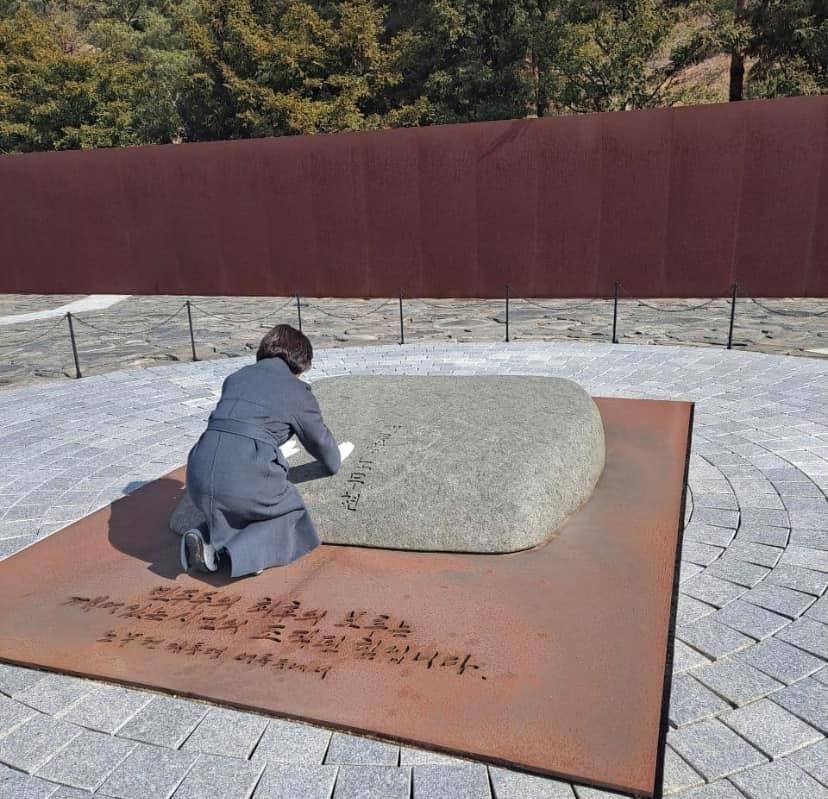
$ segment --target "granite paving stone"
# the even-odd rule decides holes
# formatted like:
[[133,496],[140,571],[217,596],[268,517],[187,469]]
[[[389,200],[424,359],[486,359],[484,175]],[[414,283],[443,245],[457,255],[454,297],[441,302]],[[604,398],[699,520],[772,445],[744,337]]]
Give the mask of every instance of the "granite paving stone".
[[580,786],[574,786],[576,799],[626,799],[626,796],[615,792]]
[[795,529],[791,531],[790,544],[801,547],[824,550],[828,549],[828,532],[821,530],[801,530]]
[[322,764],[331,739],[331,731],[323,728],[281,719],[271,719],[252,756],[253,761],[266,760],[277,763],[288,763]]
[[574,799],[578,795],[571,785],[553,779],[535,776],[507,769],[489,766],[488,771],[493,799]]
[[316,799],[330,799],[333,793],[339,766],[306,765],[279,763],[271,763],[266,768],[253,795],[254,799]]
[[741,511],[740,525],[745,527],[758,526],[767,526],[790,527],[790,520],[787,511],[781,510],[755,509],[745,508]]
[[720,781],[712,783],[692,789],[686,793],[682,793],[680,799],[744,799],[744,794],[736,788],[728,780],[720,780]]
[[726,550],[724,554],[704,571],[706,576],[714,577],[747,588],[751,588],[764,580],[771,570],[769,568],[750,563],[733,556]]
[[791,527],[809,529],[828,531],[828,509],[823,501],[818,500],[818,505],[810,509],[804,510],[793,509],[789,510]]
[[807,678],[772,694],[769,698],[807,723],[828,735],[828,687],[818,681],[811,678]]
[[828,594],[826,594],[812,605],[806,612],[806,618],[810,618],[815,620],[824,624],[828,624]]
[[180,747],[208,712],[207,706],[170,697],[156,696],[134,716],[116,731],[119,736],[147,743],[172,748]]
[[331,765],[362,765],[395,766],[399,764],[400,750],[399,745],[389,743],[340,732],[335,732],[332,736],[324,762]]
[[721,548],[727,547],[731,542],[735,534],[735,530],[699,523],[692,523],[685,528],[684,535],[684,547],[682,552],[683,558],[688,542],[697,542],[710,545]]
[[730,778],[737,787],[750,799],[812,799],[828,799],[828,789],[821,785],[791,761],[785,760],[771,763],[734,774]]
[[412,799],[443,799],[448,796],[458,799],[491,799],[488,774],[485,766],[481,764],[470,764],[466,765],[424,765],[412,767]]
[[813,620],[805,616],[791,623],[778,633],[777,637],[802,649],[818,656],[828,661],[828,625]]
[[686,561],[682,561],[679,570],[679,582],[683,583],[687,580],[692,578],[704,571],[704,567]]
[[666,746],[664,756],[663,789],[664,795],[670,795],[703,783],[704,779],[671,747]]
[[741,600],[789,617],[793,619],[799,617],[815,600],[812,595],[787,588],[783,586],[771,584],[764,584],[756,587],[742,596]]
[[57,715],[64,720],[91,729],[109,733],[113,733],[152,700],[152,695],[135,691],[117,686],[105,686],[96,690]]
[[816,671],[812,675],[814,679],[823,684],[828,686],[828,666],[823,666],[820,670]]
[[754,543],[776,547],[783,548],[788,544],[790,533],[789,528],[771,527],[752,527],[754,528],[744,529],[739,531],[739,540],[750,543]]
[[339,768],[332,799],[393,799],[410,799],[412,787],[411,782],[411,769],[382,766],[364,766],[344,765]]
[[739,512],[732,510],[724,510],[700,507],[694,511],[694,520],[703,523],[726,528],[736,529],[739,524]]
[[89,799],[90,793],[84,790],[70,787],[61,786],[49,799]]
[[781,564],[801,567],[818,571],[824,573],[828,573],[828,551],[801,546],[789,545],[785,550],[780,560]]
[[679,594],[676,613],[676,623],[679,625],[689,624],[698,619],[716,612],[716,607],[700,601],[690,596],[683,594]]
[[791,760],[816,780],[828,787],[828,739],[824,739],[819,742],[807,747],[800,749],[791,756]]
[[720,695],[739,707],[769,694],[782,687],[781,683],[749,665],[732,658],[726,658],[696,669],[693,673],[697,679]]
[[770,700],[764,699],[721,715],[721,720],[769,757],[776,759],[823,739],[822,734]]
[[249,799],[254,790],[265,767],[265,763],[256,763],[235,758],[201,754],[173,795],[174,799]]
[[712,658],[719,658],[746,648],[754,643],[754,639],[740,633],[732,628],[717,622],[708,616],[687,625],[677,627],[676,632],[677,637],[689,645]]
[[671,689],[669,713],[670,722],[679,727],[703,719],[718,715],[723,711],[729,709],[729,705],[721,698],[688,674],[681,674],[673,678]]
[[742,633],[758,640],[769,637],[790,623],[788,618],[752,604],[745,602],[740,599],[730,603],[716,613],[712,618],[716,621],[724,624]]
[[268,722],[264,717],[228,709],[215,708],[210,710],[181,748],[186,751],[194,751],[210,754],[241,758],[249,757],[261,737]]
[[37,715],[37,711],[27,706],[0,695],[0,738],[14,729],[29,719]]
[[28,775],[0,764],[0,799],[51,799],[59,788],[58,785]]
[[13,698],[42,712],[52,715],[70,706],[97,688],[95,682],[59,674],[50,674],[27,689],[13,694]]
[[199,754],[192,752],[183,752],[137,743],[127,758],[116,767],[100,788],[99,793],[115,799],[169,799],[175,791],[197,759]]
[[722,547],[714,546],[696,541],[685,539],[682,547],[682,551],[681,555],[682,559],[702,566],[706,566],[712,563],[721,555],[724,550]]
[[116,767],[126,758],[135,746],[134,742],[120,739],[97,732],[84,731],[35,772],[38,776],[51,781],[90,791],[96,790]]
[[0,692],[9,696],[23,692],[32,687],[46,676],[46,672],[0,663]]
[[710,659],[691,647],[687,646],[683,641],[675,638],[673,653],[673,673],[679,674],[702,665],[709,663]]
[[733,557],[743,560],[750,563],[771,568],[778,562],[783,552],[780,548],[757,543],[744,542],[737,538],[728,548],[728,554]]
[[745,662],[774,678],[787,685],[802,679],[818,671],[823,665],[823,661],[798,648],[786,643],[778,638],[770,638],[734,655],[735,660]]
[[0,739],[0,762],[25,772],[33,773],[43,765],[61,749],[81,733],[81,729],[45,715],[38,714]]
[[767,758],[760,752],[718,720],[712,719],[693,724],[672,732],[668,735],[669,743],[678,753],[688,763],[709,782],[713,781],[754,765],[765,762]]
[[766,577],[766,583],[780,585],[816,596],[820,596],[828,587],[828,574],[811,569],[798,566],[790,566],[783,564],[775,567]]
[[736,599],[746,592],[746,587],[702,573],[688,580],[682,584],[680,589],[681,593],[688,595],[696,599],[715,606],[719,608]]

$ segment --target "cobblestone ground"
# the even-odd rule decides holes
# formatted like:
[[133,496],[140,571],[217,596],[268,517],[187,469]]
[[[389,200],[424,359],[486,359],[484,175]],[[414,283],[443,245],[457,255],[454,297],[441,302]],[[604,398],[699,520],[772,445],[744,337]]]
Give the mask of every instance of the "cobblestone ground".
[[[337,374],[530,374],[569,377],[597,395],[695,400],[696,404],[664,787],[666,794],[688,799],[822,799],[828,797],[828,416],[828,361],[709,349],[572,343],[519,342],[512,344],[415,345],[322,350],[317,356],[311,378]],[[275,797],[417,799],[597,799],[611,794],[297,723],[93,681],[0,665],[0,799],[31,797],[70,799],[92,794],[126,799],[206,797],[271,799]],[[227,359],[110,373],[84,380],[55,382],[0,392],[0,557],[7,556],[181,464],[214,402],[222,379],[250,359]]]
[[[85,312],[73,316],[81,370],[84,375],[101,374],[117,369],[192,360],[185,297],[134,297],[101,311]],[[58,307],[80,297],[0,295],[0,388],[76,376],[67,321],[60,317],[2,326],[2,317]],[[799,299],[755,301],[741,297],[736,302],[735,349],[824,357],[828,356],[828,300]],[[727,343],[731,301],[661,300],[642,302],[632,299],[620,300],[616,335],[620,343],[657,344],[688,344],[720,348]],[[198,358],[204,360],[253,353],[264,331],[280,321],[298,325],[296,303],[289,298],[223,298],[193,297],[191,310]],[[399,300],[351,300],[327,299],[301,300],[302,325],[317,349],[400,342]],[[404,300],[403,315],[405,344],[448,342],[499,342],[505,339],[505,304],[501,300]],[[611,341],[613,306],[609,300],[514,300],[510,303],[510,337],[511,341],[556,340]]]

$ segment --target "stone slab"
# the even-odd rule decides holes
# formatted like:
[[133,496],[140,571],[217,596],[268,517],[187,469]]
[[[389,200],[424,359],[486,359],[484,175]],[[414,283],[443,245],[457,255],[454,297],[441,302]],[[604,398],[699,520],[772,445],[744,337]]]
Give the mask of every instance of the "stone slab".
[[[12,611],[0,615],[0,658],[187,695],[486,760],[534,772],[646,795],[653,793],[663,726],[664,682],[691,410],[687,403],[600,399],[608,460],[592,498],[544,546],[506,555],[423,553],[325,545],[290,566],[233,582],[222,572],[202,578],[181,573],[175,539],[167,530],[169,514],[182,494],[181,471],[151,483],[0,564],[0,605]],[[255,729],[238,746],[246,757],[258,742]],[[550,685],[567,685],[565,692],[537,688]],[[197,729],[190,740],[202,747]]]
[[[297,484],[323,542],[422,551],[477,552],[511,552],[539,545],[589,498],[603,468],[605,455],[604,430],[596,404],[575,382],[558,378],[497,376],[469,377],[364,376],[327,378],[313,384],[326,421],[338,441],[351,441],[356,449],[332,478],[303,451],[290,461],[289,479]],[[179,534],[203,519],[184,499],[171,518],[171,527]]]

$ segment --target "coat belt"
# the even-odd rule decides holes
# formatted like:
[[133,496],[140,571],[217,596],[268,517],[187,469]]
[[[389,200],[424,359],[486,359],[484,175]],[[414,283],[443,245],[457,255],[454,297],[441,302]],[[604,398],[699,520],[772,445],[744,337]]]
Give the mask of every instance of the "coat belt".
[[265,430],[255,425],[238,420],[230,419],[215,419],[208,422],[207,431],[223,432],[241,436],[255,440],[268,445],[278,451],[279,446],[276,438]]

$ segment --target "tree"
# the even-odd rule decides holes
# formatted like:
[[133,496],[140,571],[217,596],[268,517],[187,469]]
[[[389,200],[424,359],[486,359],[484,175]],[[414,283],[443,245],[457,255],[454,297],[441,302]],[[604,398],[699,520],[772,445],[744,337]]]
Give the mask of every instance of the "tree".
[[684,93],[673,90],[673,82],[682,69],[700,60],[705,54],[705,43],[691,31],[682,36],[677,36],[677,26],[684,19],[685,9],[680,5],[663,3],[656,0],[615,0],[602,3],[576,2],[564,7],[570,19],[558,29],[556,45],[557,57],[549,69],[554,83],[553,91],[560,109],[578,112],[625,110],[672,104],[686,99]]
[[747,50],[755,60],[748,77],[748,96],[753,97],[774,97],[778,96],[820,94],[828,91],[828,0],[764,0],[750,4],[746,10],[746,17],[752,29],[752,37]]

